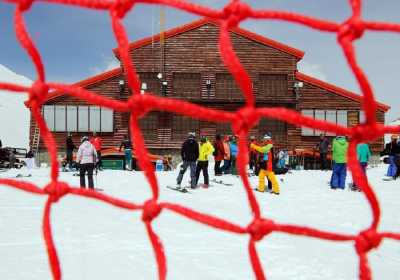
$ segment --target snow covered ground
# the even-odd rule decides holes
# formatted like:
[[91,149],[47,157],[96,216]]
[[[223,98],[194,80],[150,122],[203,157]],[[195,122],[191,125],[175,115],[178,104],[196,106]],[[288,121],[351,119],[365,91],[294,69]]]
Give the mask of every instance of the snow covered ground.
[[[157,279],[157,268],[151,245],[140,217],[140,212],[131,212],[115,208],[100,202],[73,196],[66,196],[54,206],[52,214],[52,225],[61,263],[64,279],[70,280],[87,279]],[[222,232],[179,216],[164,210],[153,224],[165,247],[168,264],[168,279],[178,280],[207,279],[254,279],[248,255],[248,236]],[[276,197],[266,193],[255,193],[264,216],[280,222],[313,226],[319,229],[345,233],[356,233],[368,226],[371,221],[371,212],[368,204],[362,193],[346,191],[330,191],[328,184],[330,172],[316,171],[295,171],[280,177],[281,195]],[[1,258],[0,279],[51,279],[41,228],[42,215],[46,197],[32,195],[6,187],[0,187],[0,226],[1,230],[0,251]],[[258,243],[257,248],[268,279],[318,279],[331,280],[358,279],[358,260],[352,242],[337,243],[277,233],[273,233]],[[232,187],[214,184],[212,188],[195,190],[190,195],[169,190],[164,186],[175,183],[177,171],[157,173],[161,187],[161,200],[176,203],[235,222],[244,226],[252,219],[244,190],[238,178],[228,175],[223,177],[224,181],[234,183]],[[98,185],[107,194],[137,203],[147,200],[151,194],[142,172],[104,171],[97,176]],[[369,170],[368,175],[375,188],[382,210],[382,218],[379,228],[385,231],[400,231],[399,210],[400,184],[395,181],[381,181],[387,167],[383,165]],[[400,243],[386,239],[378,249],[369,254],[374,279],[400,279]],[[25,179],[43,187],[49,180],[49,168],[33,170],[33,177]],[[62,173],[60,179],[77,186],[79,177],[73,177],[71,173]],[[0,177],[12,177],[21,171],[14,170],[0,173]],[[255,187],[258,179],[252,176],[251,181]],[[183,180],[188,180],[188,173]]]

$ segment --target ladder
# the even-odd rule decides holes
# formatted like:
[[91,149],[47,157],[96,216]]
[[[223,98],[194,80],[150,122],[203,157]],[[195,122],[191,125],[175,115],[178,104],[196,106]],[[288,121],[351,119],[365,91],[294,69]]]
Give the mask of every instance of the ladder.
[[35,122],[35,126],[32,141],[31,145],[31,149],[33,153],[36,160],[37,162],[38,160],[39,149],[40,141],[40,130],[37,124]]

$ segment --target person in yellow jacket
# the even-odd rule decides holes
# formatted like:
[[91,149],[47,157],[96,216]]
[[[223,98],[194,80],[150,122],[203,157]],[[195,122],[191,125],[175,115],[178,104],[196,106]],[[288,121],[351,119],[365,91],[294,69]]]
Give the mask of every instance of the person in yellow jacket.
[[256,190],[261,192],[265,192],[265,177],[268,177],[272,184],[272,193],[278,195],[280,192],[278,183],[275,175],[273,171],[273,151],[272,153],[273,143],[270,134],[266,134],[263,138],[260,146],[253,143],[250,146],[251,149],[262,154],[260,165],[259,178],[259,184]]
[[208,166],[208,157],[214,152],[214,148],[210,142],[209,142],[205,136],[202,136],[199,145],[199,157],[197,162],[196,173],[196,184],[198,183],[200,172],[203,171],[204,181],[203,187],[208,188],[209,183]]

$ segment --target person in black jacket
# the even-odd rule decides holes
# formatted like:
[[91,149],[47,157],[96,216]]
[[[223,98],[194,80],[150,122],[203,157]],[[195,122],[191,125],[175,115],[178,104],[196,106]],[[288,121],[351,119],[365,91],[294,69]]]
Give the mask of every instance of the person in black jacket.
[[123,147],[124,150],[125,160],[125,168],[130,171],[132,170],[132,143],[128,135],[125,135],[123,140],[120,145],[119,150],[120,151],[121,151]]
[[73,159],[73,152],[76,147],[74,144],[71,133],[69,133],[66,140],[66,160],[70,170],[72,169]]
[[199,145],[195,139],[195,134],[196,133],[193,132],[189,133],[188,138],[183,144],[181,150],[181,155],[183,163],[181,165],[179,174],[177,178],[177,187],[181,189],[181,184],[183,177],[184,173],[185,173],[187,168],[190,167],[191,184],[191,188],[196,188],[196,163],[199,156]]
[[397,135],[392,135],[391,140],[391,142],[385,145],[385,149],[382,155],[389,155],[389,164],[390,162],[389,168],[387,174],[387,176],[393,177],[393,179],[397,179],[400,175],[400,147],[399,140]]

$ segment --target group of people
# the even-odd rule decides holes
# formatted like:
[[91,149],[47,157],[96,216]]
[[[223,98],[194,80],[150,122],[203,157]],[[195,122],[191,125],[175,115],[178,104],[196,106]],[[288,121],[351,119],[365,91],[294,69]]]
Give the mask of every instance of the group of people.
[[[347,174],[347,155],[349,144],[345,136],[338,136],[334,138],[331,145],[328,138],[323,134],[320,135],[320,142],[316,145],[320,153],[320,161],[322,170],[326,170],[328,166],[327,154],[328,154],[330,147],[332,151],[332,174],[330,182],[330,186],[332,190],[341,189],[345,189],[345,185]],[[368,164],[369,160],[371,156],[371,152],[368,144],[364,143],[357,144],[357,158],[360,164],[362,170],[366,175],[366,171]],[[350,187],[352,191],[360,191],[360,188],[353,182]]]
[[[209,185],[209,176],[208,172],[209,158],[212,154],[215,160],[214,171],[215,176],[220,176],[223,174],[237,174],[236,163],[238,153],[237,136],[226,136],[216,135],[215,140],[212,145],[206,136],[201,136],[199,144],[196,140],[196,136],[194,132],[190,132],[187,138],[182,145],[181,152],[182,162],[177,179],[177,188],[181,190],[183,177],[187,169],[190,168],[190,186],[193,190],[199,186],[207,188]],[[259,180],[257,190],[263,192],[266,190],[265,181],[266,176],[272,185],[272,193],[279,194],[279,186],[273,170],[273,143],[270,135],[266,134],[260,142],[260,145],[256,144],[255,138],[252,138],[249,149],[250,147],[251,168],[255,168],[256,158],[260,158],[257,165]],[[198,183],[201,172],[204,177],[204,183],[200,185]],[[223,167],[220,166],[223,161]]]
[[381,156],[388,156],[388,161],[389,165],[386,176],[393,178],[395,180],[399,177],[400,173],[400,147],[399,136],[395,134],[391,136],[391,141],[385,145],[385,147],[381,154]]

